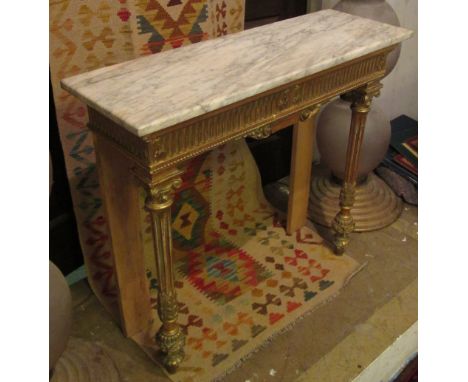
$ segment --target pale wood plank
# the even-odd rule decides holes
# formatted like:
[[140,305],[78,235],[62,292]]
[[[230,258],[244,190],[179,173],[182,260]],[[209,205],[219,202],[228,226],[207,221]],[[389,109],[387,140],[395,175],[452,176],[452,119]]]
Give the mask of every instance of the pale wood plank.
[[145,268],[142,235],[140,222],[139,188],[136,180],[130,171],[128,159],[111,143],[106,138],[94,133],[94,138],[101,191],[109,229],[114,267],[118,288],[121,325],[126,336],[130,337],[146,328],[150,319],[150,303],[149,288],[145,273]]
[[288,234],[292,234],[298,229],[305,225],[307,220],[307,215],[309,195],[311,171],[313,155],[315,123],[315,115],[303,121],[299,121],[293,128],[293,140],[290,177],[290,191],[288,203],[287,224],[286,230]]

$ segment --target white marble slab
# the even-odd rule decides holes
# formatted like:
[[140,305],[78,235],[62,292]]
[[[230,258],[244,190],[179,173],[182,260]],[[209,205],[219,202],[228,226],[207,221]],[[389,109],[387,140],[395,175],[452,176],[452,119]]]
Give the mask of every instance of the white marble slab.
[[108,117],[138,136],[144,136],[259,93],[318,72],[338,64],[403,41],[412,35],[412,31],[331,10],[324,10],[211,40],[126,62],[68,78],[62,81],[62,87]]

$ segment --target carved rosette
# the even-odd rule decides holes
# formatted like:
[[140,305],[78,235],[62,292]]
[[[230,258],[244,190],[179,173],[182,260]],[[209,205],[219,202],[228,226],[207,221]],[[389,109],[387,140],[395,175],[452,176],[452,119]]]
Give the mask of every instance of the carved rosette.
[[287,109],[298,104],[302,101],[302,97],[301,90],[302,90],[301,85],[297,84],[291,87],[284,90],[280,94],[278,100],[277,106],[279,111]]
[[272,128],[270,124],[269,124],[262,126],[246,135],[248,137],[259,140],[267,138],[271,135],[272,131]]

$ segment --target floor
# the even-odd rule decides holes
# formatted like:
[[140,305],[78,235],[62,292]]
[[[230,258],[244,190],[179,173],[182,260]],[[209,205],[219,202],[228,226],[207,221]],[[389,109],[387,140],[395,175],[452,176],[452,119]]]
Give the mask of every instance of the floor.
[[[378,231],[353,235],[348,253],[364,266],[350,281],[340,294],[301,320],[290,330],[274,338],[271,343],[248,359],[238,368],[224,378],[224,382],[291,381],[314,381],[329,382],[352,381],[403,333],[417,322],[417,207],[405,206],[402,216],[393,225]],[[112,378],[100,377],[102,381],[117,381],[148,382],[168,381],[167,377],[131,340],[124,338],[116,324],[99,304],[84,280],[72,286],[74,305],[74,320],[70,348],[76,348],[91,341],[100,349],[88,350],[89,355],[96,350],[95,362],[103,362],[103,353],[107,356],[107,368],[114,367]],[[70,371],[57,370],[53,382],[71,381]],[[329,231],[318,229],[325,238]],[[70,358],[65,368],[70,367]]]

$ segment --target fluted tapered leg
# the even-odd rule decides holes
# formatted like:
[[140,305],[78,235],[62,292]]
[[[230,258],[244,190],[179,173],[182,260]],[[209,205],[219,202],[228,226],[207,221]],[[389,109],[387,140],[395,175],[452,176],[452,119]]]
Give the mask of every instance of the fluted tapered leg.
[[158,288],[158,314],[162,324],[156,336],[156,341],[164,355],[163,362],[169,372],[175,372],[182,361],[184,357],[185,336],[177,322],[178,314],[178,306],[174,283],[174,275],[172,253],[171,218],[171,206],[173,202],[174,192],[181,184],[181,179],[177,176],[155,185],[151,185],[148,189],[148,195],[145,204],[145,208],[151,213],[152,234],[157,268]]
[[335,233],[334,239],[335,253],[343,254],[349,242],[349,238],[354,229],[355,225],[351,212],[355,198],[355,190],[360,154],[363,138],[367,115],[370,109],[371,102],[373,97],[378,95],[381,87],[380,83],[375,82],[353,91],[347,94],[345,98],[352,102],[351,106],[352,114],[351,124],[348,141],[344,182],[340,194],[340,210],[333,221],[332,226]]

